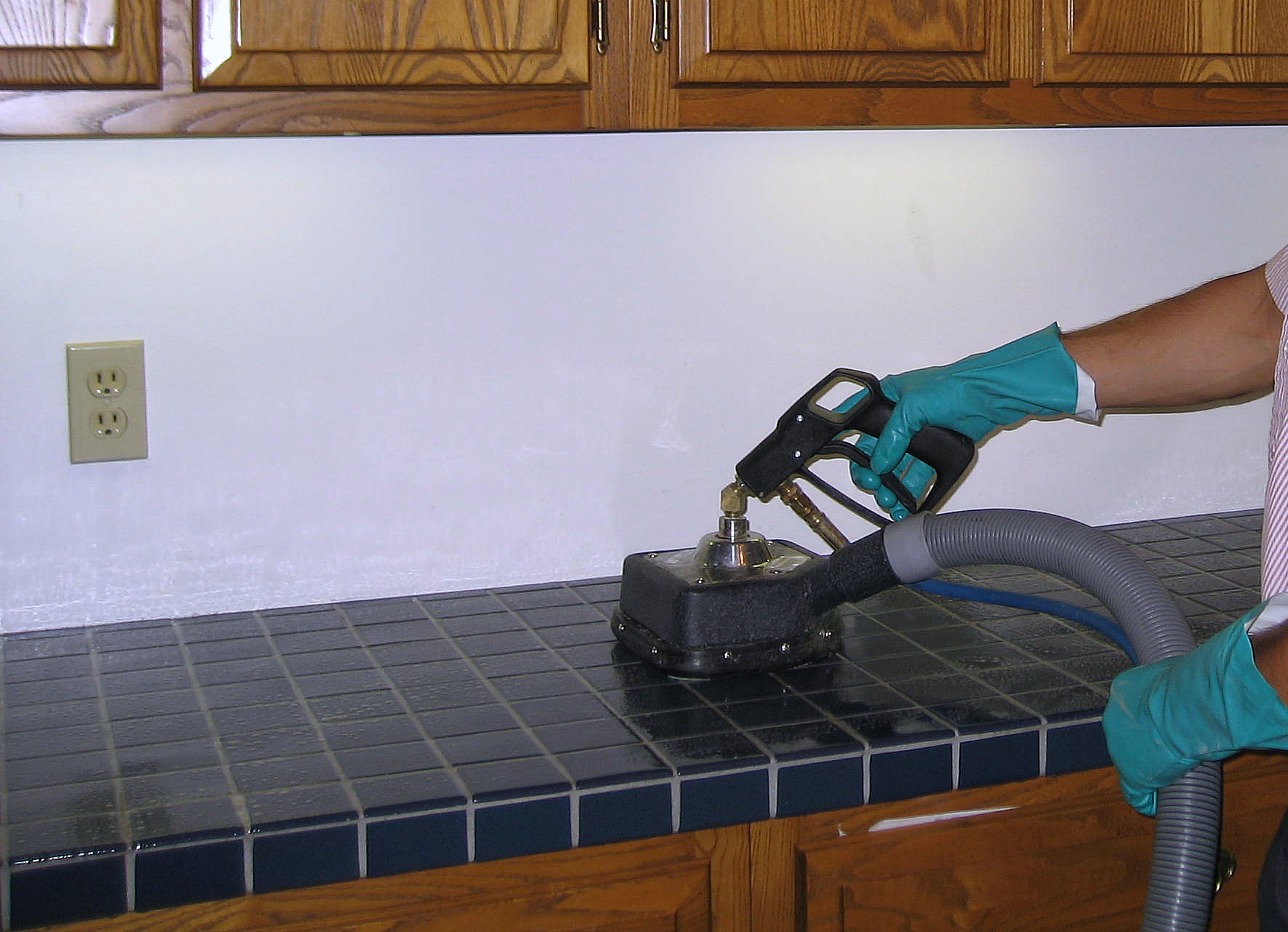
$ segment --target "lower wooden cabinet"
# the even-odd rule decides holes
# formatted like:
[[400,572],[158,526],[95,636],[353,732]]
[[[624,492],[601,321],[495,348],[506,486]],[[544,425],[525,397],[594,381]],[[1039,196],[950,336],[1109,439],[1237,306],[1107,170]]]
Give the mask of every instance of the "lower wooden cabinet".
[[[243,932],[247,930],[493,930],[693,930],[775,932],[794,930],[1136,930],[1139,925],[1151,853],[1154,822],[1134,814],[1121,800],[1112,770],[1101,770],[867,807],[659,838],[138,914],[64,927],[69,932]],[[1222,844],[1239,865],[1215,898],[1212,929],[1254,929],[1258,868],[1288,800],[1288,756],[1246,755],[1226,766],[1226,802]]]

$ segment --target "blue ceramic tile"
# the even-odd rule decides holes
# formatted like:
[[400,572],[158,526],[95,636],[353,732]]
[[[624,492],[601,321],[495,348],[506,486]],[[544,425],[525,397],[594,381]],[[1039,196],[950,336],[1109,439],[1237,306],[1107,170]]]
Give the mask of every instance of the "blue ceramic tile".
[[360,648],[332,649],[284,655],[283,661],[292,675],[298,677],[326,673],[333,673],[374,669],[373,663],[366,651]]
[[542,637],[546,637],[547,633],[544,629],[559,628],[586,623],[599,629],[609,636],[603,615],[595,608],[585,603],[552,607],[532,608],[525,609],[522,613],[523,620],[533,627],[541,630]]
[[233,733],[220,736],[219,743],[227,759],[233,763],[261,760],[285,756],[297,756],[322,752],[324,748],[312,729],[307,727],[299,727],[262,732],[244,733]]
[[204,715],[198,712],[167,714],[112,722],[111,731],[114,744],[118,747],[137,745],[162,744],[199,738],[207,738],[210,732]]
[[27,823],[59,818],[74,819],[102,813],[115,813],[116,805],[113,782],[104,781],[61,786],[44,786],[30,790],[8,792],[6,802],[6,816],[11,823]]
[[203,839],[236,837],[244,834],[246,829],[230,798],[226,796],[221,798],[198,799],[183,801],[163,801],[149,807],[133,809],[128,812],[131,837],[136,844],[153,846],[168,842],[189,842]]
[[550,586],[497,591],[497,597],[509,608],[521,611],[525,617],[533,610],[550,606],[563,606],[580,604],[580,599],[573,591],[561,584]]
[[211,710],[210,716],[219,734],[248,734],[266,731],[274,731],[309,727],[308,717],[297,702],[276,702],[216,709]]
[[291,833],[255,836],[252,840],[252,870],[254,891],[260,893],[354,880],[359,877],[357,825],[344,825]]
[[769,777],[767,769],[682,780],[680,791],[680,831],[690,831],[764,820],[769,817]]
[[567,771],[578,788],[584,788],[611,783],[619,784],[629,781],[638,781],[670,775],[670,768],[645,747],[631,745],[573,752],[559,755],[559,764]]
[[126,911],[126,894],[124,860],[119,856],[92,858],[43,865],[37,869],[15,870],[10,877],[10,908],[11,926],[14,930],[114,915]]
[[97,726],[100,720],[97,700],[78,700],[20,707],[6,709],[5,726],[11,734],[25,732],[84,726]]
[[542,757],[533,757],[466,765],[457,768],[457,772],[466,785],[474,801],[481,802],[515,798],[519,796],[563,792],[569,789],[569,783],[563,772],[547,759]]
[[582,694],[576,695],[524,700],[513,704],[514,711],[527,725],[536,726],[559,723],[588,722],[607,720],[612,718],[612,713],[594,697]]
[[375,877],[462,864],[468,860],[468,831],[465,811],[453,811],[412,816],[391,820],[368,823],[366,829],[368,876]]
[[398,644],[424,640],[433,641],[442,639],[442,635],[437,625],[431,619],[419,617],[414,619],[362,626],[358,628],[359,636],[366,645]]
[[286,656],[335,651],[361,650],[361,645],[356,635],[348,628],[327,627],[313,630],[284,632],[274,632],[273,642],[281,653]]
[[106,751],[89,751],[91,752],[35,757],[7,761],[4,766],[7,788],[11,791],[106,780],[114,773]]
[[620,746],[634,743],[637,739],[634,733],[615,719],[597,719],[597,720],[534,726],[536,736],[548,750],[556,754],[598,748]]
[[390,669],[407,664],[426,664],[438,662],[453,662],[465,666],[457,650],[449,640],[420,640],[401,643],[397,642],[372,646],[369,652],[380,662]]
[[920,748],[876,753],[869,758],[870,802],[882,802],[936,794],[952,790],[952,747],[944,744]]
[[405,709],[392,690],[351,693],[341,695],[325,696],[308,700],[308,706],[313,715],[322,723],[354,721],[389,716],[403,713]]
[[[10,683],[5,685],[3,693],[5,707],[12,710],[31,705],[42,705],[46,703],[60,703],[72,700],[97,700],[98,692],[94,679],[86,677],[72,677],[55,680],[39,680],[22,683]],[[187,678],[184,673],[183,680],[186,686]]]
[[765,747],[775,759],[782,761],[811,756],[832,755],[849,751],[858,752],[863,749],[863,743],[852,733],[830,722],[818,721],[753,729],[747,733],[757,742]]
[[577,675],[570,671],[553,671],[548,672],[502,677],[492,681],[495,688],[506,698],[512,701],[530,698],[537,698],[576,694],[590,695]]
[[176,848],[144,849],[135,856],[135,910],[142,911],[236,897],[245,893],[244,872],[244,846],[240,840]]
[[377,776],[431,770],[441,767],[443,763],[441,758],[428,743],[422,740],[341,751],[336,751],[335,756],[345,776],[351,780]]
[[128,808],[162,805],[177,800],[204,798],[226,798],[231,790],[222,768],[203,768],[183,771],[149,774],[120,780],[123,799]]
[[421,732],[416,726],[415,720],[408,716],[387,716],[381,718],[322,726],[326,744],[334,751],[367,748],[422,740]]
[[353,780],[353,788],[365,815],[374,816],[423,811],[465,805],[465,797],[456,780],[446,770],[431,770]]
[[443,632],[452,637],[461,637],[502,632],[526,630],[524,622],[515,614],[507,611],[493,611],[488,613],[477,614],[454,615],[446,617],[435,616]]
[[669,783],[581,795],[579,802],[579,844],[586,846],[654,837],[670,833],[672,825],[672,790]]
[[423,713],[418,717],[427,734],[436,739],[485,732],[511,730],[519,727],[519,722],[512,713],[500,705],[479,705],[460,708],[453,708]]
[[1035,726],[1040,723],[1038,717],[1004,696],[986,696],[981,698],[963,699],[952,703],[929,705],[928,711],[949,724],[958,734],[967,735],[996,731],[1000,729],[1027,724]]
[[118,814],[114,812],[88,813],[36,822],[11,822],[9,826],[7,855],[12,864],[32,863],[68,857],[119,852],[126,847],[125,835]]
[[5,758],[10,760],[99,751],[106,751],[106,741],[101,726],[94,725],[6,734]]
[[708,772],[735,766],[745,766],[769,762],[766,753],[746,737],[731,733],[727,733],[656,742],[656,748],[666,761],[679,773],[684,775]]
[[1040,737],[1037,731],[1024,732],[965,741],[959,745],[959,788],[979,787],[1033,778],[1039,776],[1039,753]]
[[751,729],[789,723],[806,722],[822,719],[823,714],[817,707],[799,697],[789,696],[777,696],[772,698],[724,704],[720,708],[721,713],[729,718],[740,728]]
[[484,861],[567,849],[572,845],[570,801],[567,797],[554,798],[519,802],[493,807],[480,807],[475,814],[475,860]]
[[321,753],[305,756],[280,758],[273,760],[236,763],[230,767],[235,786],[243,793],[251,793],[333,783],[340,777],[329,757]]
[[407,599],[346,603],[342,610],[352,624],[361,626],[378,625],[390,622],[409,621],[426,621],[422,608],[416,601]]
[[864,778],[862,757],[813,762],[780,767],[778,774],[777,816],[782,817],[860,806],[864,801]]
[[877,710],[865,714],[844,717],[843,723],[862,737],[867,744],[873,748],[904,744],[914,741],[926,741],[941,737],[951,737],[953,731],[949,726],[926,710],[906,708],[889,710]]
[[245,800],[252,830],[259,831],[333,822],[356,818],[356,812],[347,794],[338,786],[315,786],[271,792],[247,794]]
[[734,727],[730,721],[709,707],[698,707],[668,712],[649,714],[631,714],[630,724],[649,740],[660,741],[733,731]]
[[542,649],[541,641],[533,634],[526,630],[492,632],[475,635],[454,637],[455,644],[466,656],[476,657],[517,653]]
[[1049,728],[1047,732],[1046,775],[1050,776],[1107,766],[1111,764],[1101,723],[1095,721]]
[[456,765],[530,757],[541,755],[542,748],[521,728],[507,731],[488,732],[441,738],[436,743],[439,750],[450,764]]
[[212,710],[231,708],[252,707],[258,705],[294,701],[296,697],[290,683],[284,678],[276,678],[238,682],[220,685],[206,685],[200,691],[207,707]]
[[519,674],[545,672],[568,669],[569,664],[552,651],[540,649],[529,652],[474,657],[473,661],[480,674],[488,678],[511,676]]

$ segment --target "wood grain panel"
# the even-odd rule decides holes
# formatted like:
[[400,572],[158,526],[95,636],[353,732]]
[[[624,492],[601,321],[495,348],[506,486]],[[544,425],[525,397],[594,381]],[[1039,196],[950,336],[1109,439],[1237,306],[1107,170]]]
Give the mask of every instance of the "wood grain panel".
[[588,4],[579,0],[457,0],[429,5],[421,0],[386,0],[356,4],[342,0],[197,0],[198,36],[198,81],[204,87],[260,88],[264,87],[445,86],[584,86],[589,79]]
[[898,82],[903,83],[971,83],[1001,81],[1008,77],[1009,41],[1007,0],[839,0],[827,4],[797,0],[676,0],[680,13],[679,84],[714,83],[769,84]]
[[0,0],[0,87],[155,87],[160,82],[158,12],[156,0]]
[[605,929],[643,932],[745,932],[749,928],[748,889],[750,884],[746,827],[733,827],[629,843],[484,863],[169,909],[65,926],[64,932],[403,932],[447,932],[521,929],[533,932],[587,932]]
[[1288,0],[1151,0],[1141,3],[1122,3],[1117,0],[1045,0],[1043,6],[1041,80],[1048,83],[1117,84],[1288,83]]
[[823,4],[810,0],[706,0],[710,22],[710,46],[713,51],[859,52],[864,51],[934,51],[945,52],[982,51],[984,42],[983,5],[979,0],[934,0],[922,3],[898,3],[887,0],[836,0]]

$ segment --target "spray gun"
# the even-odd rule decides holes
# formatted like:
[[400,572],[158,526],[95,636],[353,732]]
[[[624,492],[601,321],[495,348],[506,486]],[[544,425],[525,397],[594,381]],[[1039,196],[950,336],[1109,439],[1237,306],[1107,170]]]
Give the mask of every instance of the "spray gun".
[[[846,509],[880,524],[888,523],[810,469],[818,459],[841,458],[867,468],[871,463],[859,440],[879,436],[894,409],[874,375],[838,368],[807,392],[780,417],[773,431],[735,466],[736,479],[721,491],[717,530],[704,536],[694,549],[630,555],[624,561],[621,599],[613,620],[614,634],[632,651],[673,674],[695,676],[777,668],[802,663],[837,649],[840,599],[827,604],[819,580],[827,561],[795,544],[768,539],[750,530],[746,513],[749,499],[780,499],[835,551],[849,550],[847,538],[801,489],[797,480],[808,481]],[[916,495],[893,473],[880,480],[910,515],[933,509],[947,496],[973,460],[975,449],[971,439],[950,430],[928,426],[914,436],[908,452],[933,472],[925,489]],[[877,592],[898,582],[878,560],[868,573]],[[835,410],[822,403],[840,390],[849,397]]]

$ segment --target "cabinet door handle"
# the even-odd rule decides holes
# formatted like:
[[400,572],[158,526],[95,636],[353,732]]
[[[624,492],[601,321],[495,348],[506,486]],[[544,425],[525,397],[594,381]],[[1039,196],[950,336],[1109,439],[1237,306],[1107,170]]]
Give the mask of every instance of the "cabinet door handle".
[[607,8],[607,0],[591,0],[591,30],[597,53],[604,56],[607,52],[609,47],[608,19]]
[[651,44],[655,53],[662,53],[665,42],[670,40],[670,0],[653,0],[653,15],[651,35]]

